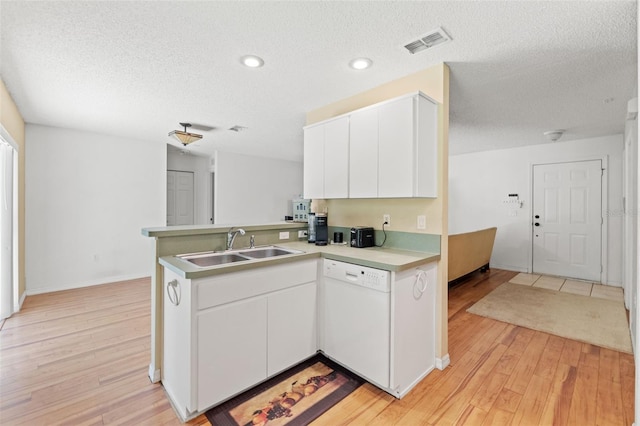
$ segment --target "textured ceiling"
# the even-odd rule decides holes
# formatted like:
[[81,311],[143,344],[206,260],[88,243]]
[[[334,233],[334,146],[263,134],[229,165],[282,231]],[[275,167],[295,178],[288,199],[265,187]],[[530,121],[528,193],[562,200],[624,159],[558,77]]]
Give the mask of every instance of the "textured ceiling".
[[[217,149],[248,154],[296,160],[302,159],[302,130],[306,112],[445,61],[451,67],[450,150],[452,154],[549,142],[541,135],[544,131],[559,128],[568,130],[561,141],[623,132],[627,101],[637,95],[637,2],[600,1],[389,2],[383,1],[216,2],[0,1],[1,76],[27,122],[97,132],[173,144],[166,134],[184,121],[217,127],[187,149],[198,154],[211,154]],[[436,27],[443,27],[454,40],[411,56],[402,46]],[[263,68],[249,70],[238,63],[244,54],[257,54],[266,61]],[[373,68],[363,71],[350,70],[348,62],[359,55],[373,59]],[[250,128],[242,133],[228,131],[234,124]]]

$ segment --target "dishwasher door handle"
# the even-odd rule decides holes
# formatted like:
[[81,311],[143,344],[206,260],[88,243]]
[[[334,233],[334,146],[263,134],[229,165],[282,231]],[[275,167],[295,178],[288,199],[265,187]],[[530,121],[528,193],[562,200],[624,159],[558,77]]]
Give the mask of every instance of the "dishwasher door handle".
[[358,279],[358,275],[353,273],[347,272],[345,272],[345,276],[348,281],[356,282]]

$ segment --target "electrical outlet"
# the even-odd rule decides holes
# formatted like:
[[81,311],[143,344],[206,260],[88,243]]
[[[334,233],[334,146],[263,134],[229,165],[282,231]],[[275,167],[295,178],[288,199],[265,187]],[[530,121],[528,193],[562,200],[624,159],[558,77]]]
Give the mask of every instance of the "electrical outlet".
[[279,235],[279,239],[281,240],[285,239],[289,239],[289,232],[287,231],[285,232],[280,232]]
[[298,238],[303,238],[308,236],[308,231],[304,230],[299,230],[298,233]]
[[384,214],[383,217],[383,223],[386,222],[386,226],[389,227],[391,226],[390,214]]
[[417,216],[417,229],[426,229],[426,216],[424,215],[421,215]]

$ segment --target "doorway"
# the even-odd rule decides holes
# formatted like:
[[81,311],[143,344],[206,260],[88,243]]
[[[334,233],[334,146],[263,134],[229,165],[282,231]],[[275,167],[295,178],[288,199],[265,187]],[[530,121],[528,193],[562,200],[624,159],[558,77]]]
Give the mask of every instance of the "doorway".
[[567,277],[597,282],[601,282],[602,265],[602,172],[602,160],[584,161],[537,165],[533,165],[533,205],[532,209],[533,221],[533,260],[532,269],[534,273]]
[[167,226],[180,225],[194,225],[194,173],[182,171],[167,171]]

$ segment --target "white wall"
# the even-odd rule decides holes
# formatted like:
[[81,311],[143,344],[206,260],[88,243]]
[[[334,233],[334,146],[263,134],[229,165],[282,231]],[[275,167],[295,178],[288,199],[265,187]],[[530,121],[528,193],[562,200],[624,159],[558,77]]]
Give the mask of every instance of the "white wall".
[[[638,212],[636,208],[638,201],[638,124],[637,115],[633,118],[628,117],[625,123],[625,136],[623,156],[624,168],[623,196],[625,200],[625,211],[623,227],[623,265],[624,269],[623,276],[623,281],[625,304],[630,311],[630,326],[632,333],[632,341],[635,349],[635,333],[636,329],[635,316],[636,305],[635,300],[637,290],[636,271],[638,262],[637,247],[637,229]],[[637,97],[635,101],[637,106]]]
[[[525,272],[530,271],[531,231],[531,168],[533,164],[599,159],[608,156],[608,203],[603,199],[603,212],[608,218],[608,241],[602,245],[608,251],[607,276],[605,280],[607,284],[620,286],[622,277],[622,158],[623,135],[615,135],[603,137],[564,142],[560,142],[510,149],[480,152],[453,156],[449,157],[449,235],[494,226],[498,227],[491,263],[492,267]],[[517,216],[509,216],[509,208],[503,201],[512,193],[517,193],[524,203],[523,208],[517,210]]]
[[26,131],[26,291],[31,294],[92,285],[152,275],[154,240],[140,234],[143,227],[164,226],[166,219],[166,144],[125,139],[93,133],[28,124]]
[[167,149],[167,170],[194,172],[194,225],[206,225],[210,224],[212,200],[211,193],[211,182],[210,161],[209,157],[198,156],[194,155],[183,155],[180,151],[172,149]]
[[285,220],[283,216],[292,214],[291,200],[295,198],[302,193],[302,162],[297,162],[257,157],[225,152],[216,152],[216,175],[214,196],[215,200],[215,224],[259,224]]

